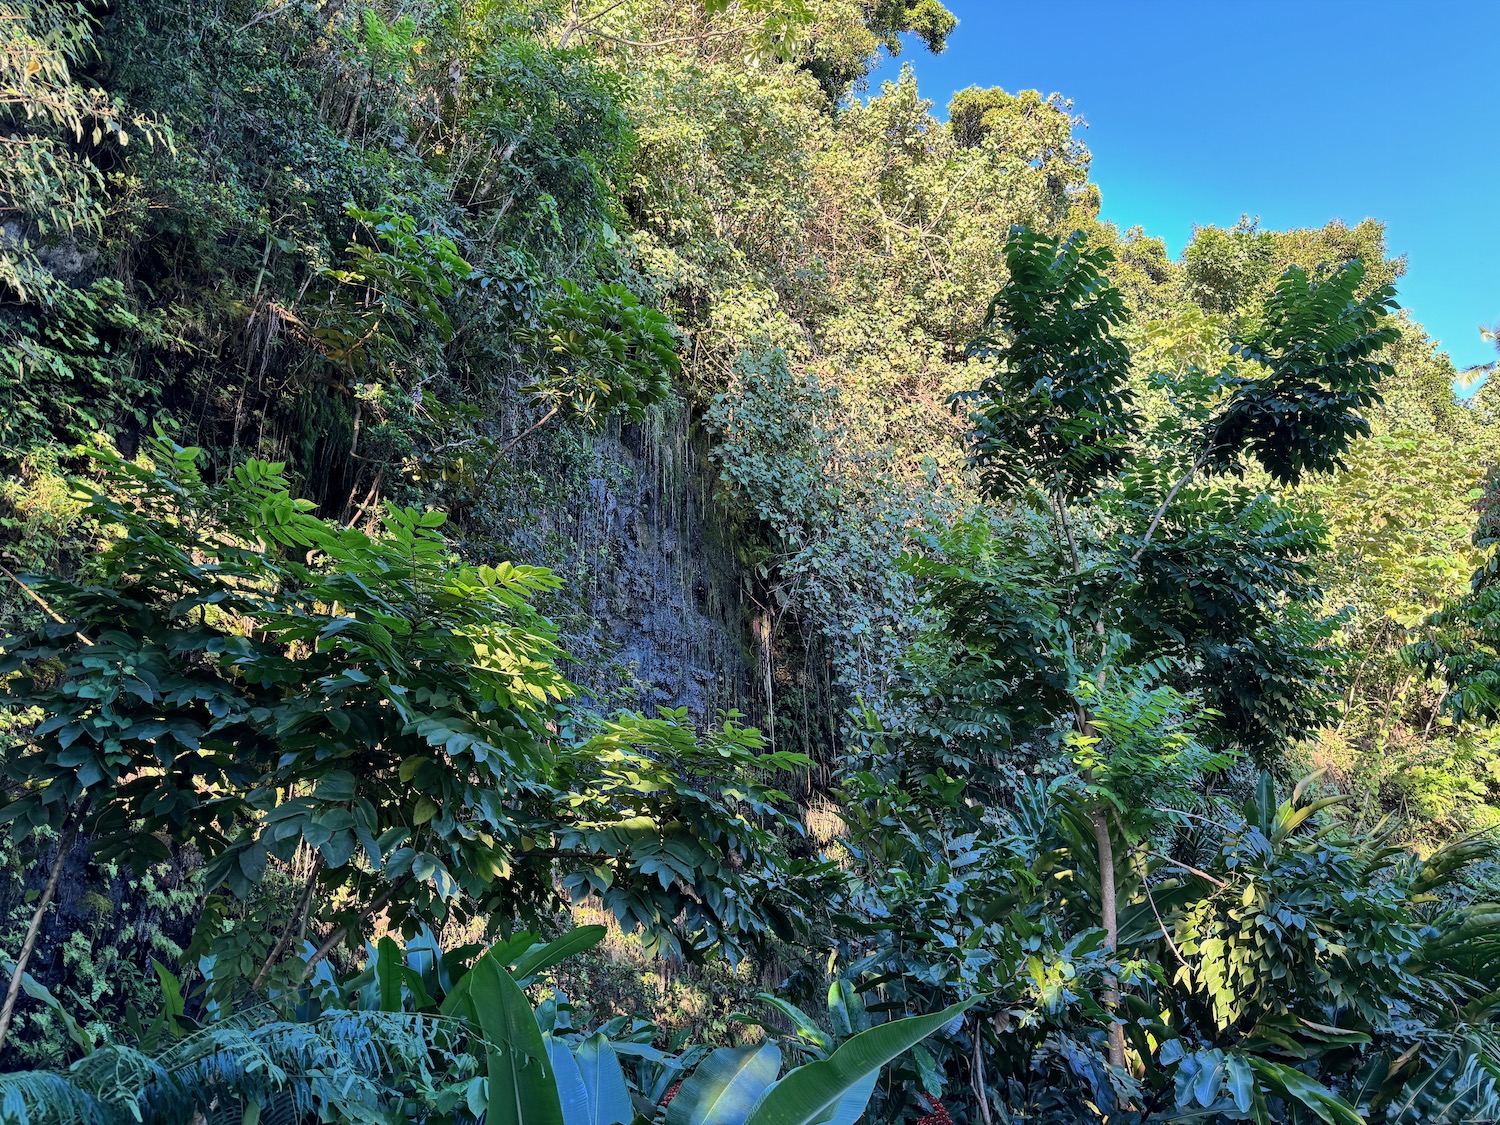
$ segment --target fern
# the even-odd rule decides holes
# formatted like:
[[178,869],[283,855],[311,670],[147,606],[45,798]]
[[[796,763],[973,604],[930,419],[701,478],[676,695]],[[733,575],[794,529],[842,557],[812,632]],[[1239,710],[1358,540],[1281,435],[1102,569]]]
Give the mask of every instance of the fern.
[[478,1065],[462,1048],[469,1032],[460,1022],[442,1017],[381,1012],[333,1011],[307,1023],[276,1021],[256,1023],[254,1014],[216,1024],[188,1036],[153,1056],[117,1043],[101,1047],[62,1072],[21,1072],[0,1076],[0,1125],[111,1125],[115,1122],[170,1125],[201,1119],[213,1125],[250,1119],[337,1122],[408,1121],[419,1107],[432,1105],[446,1094],[456,1101]]

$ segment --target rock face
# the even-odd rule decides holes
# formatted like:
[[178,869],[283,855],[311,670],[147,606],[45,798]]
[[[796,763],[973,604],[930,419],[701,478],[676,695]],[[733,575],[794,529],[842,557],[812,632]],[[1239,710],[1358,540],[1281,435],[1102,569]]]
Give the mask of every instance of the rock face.
[[747,705],[747,674],[742,641],[744,626],[738,575],[714,515],[711,473],[704,448],[693,442],[681,417],[659,427],[631,427],[613,440],[615,457],[631,470],[622,481],[591,480],[589,534],[607,545],[612,566],[604,575],[605,589],[593,598],[590,612],[616,652],[616,662],[631,671],[642,708],[686,707],[696,719],[711,718],[717,709]]
[[28,230],[26,225],[18,221],[0,222],[0,254],[29,254],[36,265],[52,274],[56,279],[69,279],[77,276],[94,265],[99,256],[97,250],[84,250],[76,240],[70,239],[43,241],[37,238],[35,228]]
[[714,474],[703,437],[695,433],[685,410],[655,412],[642,424],[611,428],[590,437],[558,430],[536,442],[489,507],[487,526],[474,526],[470,545],[475,553],[549,566],[564,580],[563,593],[545,608],[561,628],[565,646],[576,659],[566,672],[605,709],[627,707],[653,714],[660,707],[685,707],[696,722],[712,721],[717,710],[735,707],[754,716],[759,696],[750,689],[751,647],[741,595],[741,577],[714,494]]

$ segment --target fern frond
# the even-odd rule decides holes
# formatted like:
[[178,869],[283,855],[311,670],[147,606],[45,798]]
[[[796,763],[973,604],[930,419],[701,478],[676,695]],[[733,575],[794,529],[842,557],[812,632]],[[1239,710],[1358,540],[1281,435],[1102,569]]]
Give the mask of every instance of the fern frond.
[[272,1108],[290,1121],[315,1120],[374,1121],[401,1114],[410,1103],[424,1101],[449,1084],[467,1081],[477,1063],[462,1052],[468,1029],[459,1021],[435,1016],[363,1011],[333,1011],[308,1022],[277,1021],[255,1024],[255,1016],[235,1018],[191,1034],[154,1057],[116,1043],[98,1049],[64,1072],[22,1072],[0,1077],[0,1125],[114,1125],[129,1122],[145,1125],[174,1125],[200,1117],[209,1121],[240,1120],[247,1108]]

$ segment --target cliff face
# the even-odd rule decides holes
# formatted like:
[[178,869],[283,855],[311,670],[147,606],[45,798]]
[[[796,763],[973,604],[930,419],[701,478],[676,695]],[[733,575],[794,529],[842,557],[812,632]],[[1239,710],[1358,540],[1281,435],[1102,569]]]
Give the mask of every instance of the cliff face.
[[583,670],[582,683],[605,699],[621,694],[631,705],[649,712],[659,707],[685,707],[696,720],[710,720],[719,709],[747,709],[750,700],[739,574],[714,507],[711,470],[705,447],[680,412],[605,436],[602,451],[621,472],[589,479],[587,495],[572,507],[580,557],[605,561],[587,591],[587,611],[592,620],[592,638],[613,656],[608,665]]
[[686,707],[694,717],[711,717],[717,709],[748,707],[748,675],[744,650],[745,627],[738,572],[713,505],[712,476],[706,449],[681,414],[645,426],[629,428],[613,441],[617,458],[631,470],[622,482],[591,481],[590,507],[583,513],[587,535],[599,537],[615,564],[589,608],[617,652],[617,661],[632,670],[642,707]]
[[751,714],[760,699],[751,686],[753,658],[742,594],[742,577],[715,492],[715,475],[705,439],[684,408],[675,405],[651,413],[640,425],[611,425],[598,434],[554,432],[530,444],[469,529],[464,546],[472,556],[548,565],[563,578],[564,588],[548,607],[575,659],[569,675],[605,708],[627,707],[651,713],[662,707],[685,708],[696,722],[710,722],[720,709],[737,708]]

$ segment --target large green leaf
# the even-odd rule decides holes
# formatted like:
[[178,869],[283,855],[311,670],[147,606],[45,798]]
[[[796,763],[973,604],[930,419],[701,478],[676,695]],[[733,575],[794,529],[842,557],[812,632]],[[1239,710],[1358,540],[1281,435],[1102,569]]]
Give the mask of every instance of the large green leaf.
[[374,974],[378,989],[380,1010],[387,1012],[402,1011],[404,955],[398,944],[389,935],[380,939],[374,961]]
[[1500,903],[1473,903],[1446,916],[1440,931],[1425,943],[1424,955],[1430,964],[1463,973],[1489,989],[1500,988]]
[[469,971],[458,979],[443,1000],[440,1010],[445,1016],[470,1012],[468,997],[474,978],[474,970],[487,961],[504,972],[508,966],[515,966],[514,978],[519,984],[572,954],[590,948],[601,940],[605,932],[603,926],[586,926],[577,928],[550,943],[538,943],[530,931],[521,931],[505,941],[498,942],[483,951]]
[[842,977],[831,984],[828,995],[828,1009],[836,1031],[841,1036],[848,1037],[869,1029],[870,1021],[863,1002],[852,981]]
[[564,1125],[591,1125],[588,1096],[578,1062],[567,1046],[544,1033],[544,1040],[556,1080]]
[[635,1114],[622,1068],[615,1051],[605,1035],[597,1033],[580,1044],[577,1053],[577,1060],[587,1100],[587,1125],[625,1125],[634,1120]]
[[1227,1091],[1240,1113],[1249,1113],[1254,1100],[1255,1084],[1253,1071],[1247,1059],[1240,1055],[1230,1055],[1226,1061],[1226,1083]]
[[807,1064],[790,1072],[762,1102],[748,1120],[747,1125],[812,1125],[837,1108],[848,1094],[889,1062],[946,1025],[976,1002],[977,997],[949,1007],[935,1014],[892,1021],[857,1034],[839,1047],[828,1059]]
[[1280,845],[1299,827],[1312,816],[1323,809],[1346,802],[1348,798],[1345,794],[1321,799],[1295,807],[1289,803],[1283,803],[1277,810],[1270,835],[1271,843]]
[[824,1056],[836,1048],[836,1041],[824,1031],[801,1009],[780,997],[767,993],[759,993],[756,999],[776,1009],[792,1022],[796,1035],[814,1047]]
[[568,957],[594,947],[605,937],[606,929],[603,925],[590,925],[576,928],[549,943],[534,945],[516,957],[513,963],[514,974],[519,981],[527,980],[555,965]]
[[559,1091],[546,1046],[529,1000],[508,972],[490,956],[482,957],[469,974],[468,1000],[486,1041],[488,1093],[486,1125],[564,1125]]
[[1365,1125],[1365,1121],[1353,1107],[1311,1077],[1291,1067],[1254,1056],[1245,1056],[1257,1076],[1274,1094],[1288,1100],[1299,1102],[1328,1125]]
[[823,1119],[821,1125],[853,1125],[861,1119],[868,1105],[880,1076],[879,1070],[872,1070],[864,1079],[858,1082],[839,1100],[831,1115]]
[[766,1043],[736,1048],[721,1048],[712,1052],[683,1084],[668,1107],[664,1125],[744,1125],[767,1088],[776,1078],[780,1068],[781,1053],[773,1043]]
[[1262,770],[1259,774],[1255,791],[1251,799],[1245,805],[1246,818],[1269,839],[1271,833],[1277,807],[1274,777],[1268,771]]

